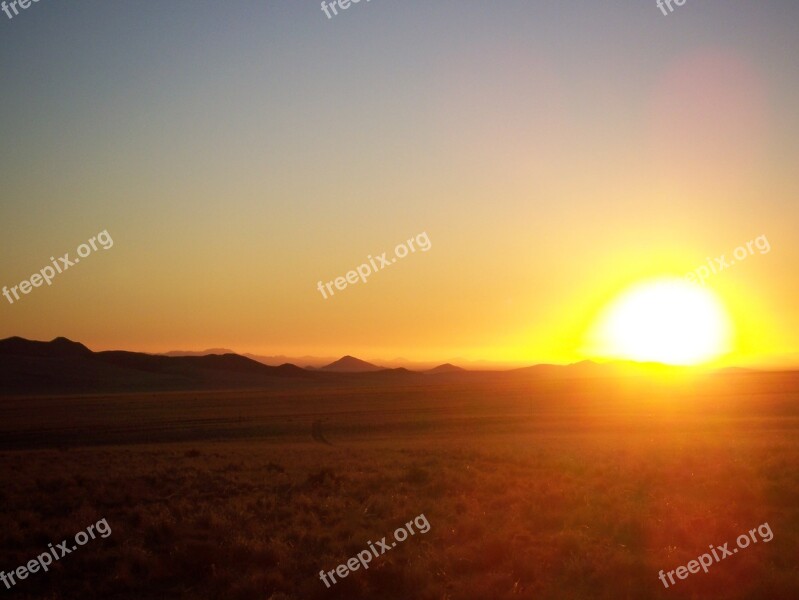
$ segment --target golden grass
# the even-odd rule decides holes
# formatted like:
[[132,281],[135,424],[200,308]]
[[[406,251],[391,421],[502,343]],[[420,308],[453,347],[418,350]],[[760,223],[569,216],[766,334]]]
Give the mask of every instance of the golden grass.
[[[39,410],[49,404],[66,415],[70,406],[96,403],[91,412],[57,424],[47,414],[28,412],[29,434],[6,441],[21,448],[1,452],[0,568],[8,571],[104,516],[114,532],[109,538],[95,540],[55,564],[50,573],[35,573],[8,593],[19,598],[78,599],[271,599],[374,598],[433,600],[501,599],[799,598],[799,507],[796,389],[789,379],[759,378],[642,393],[647,384],[580,383],[499,385],[495,382],[421,389],[364,390],[278,399],[265,393],[37,400]],[[756,544],[665,591],[657,578],[659,569],[670,570],[766,521],[774,532],[773,542]],[[318,579],[320,569],[330,570],[422,512],[429,518],[431,532],[411,538],[328,590]],[[25,400],[2,402],[3,426],[19,432]],[[328,445],[313,441],[313,423],[320,419]],[[108,432],[119,432],[125,444],[107,445]]]

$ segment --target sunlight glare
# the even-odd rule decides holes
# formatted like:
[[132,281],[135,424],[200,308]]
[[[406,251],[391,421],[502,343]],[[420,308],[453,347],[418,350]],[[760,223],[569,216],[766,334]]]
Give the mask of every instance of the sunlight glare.
[[723,305],[710,290],[684,280],[671,278],[640,283],[625,292],[604,311],[591,335],[592,351],[603,357],[678,365],[695,365],[710,361],[729,351],[731,325]]

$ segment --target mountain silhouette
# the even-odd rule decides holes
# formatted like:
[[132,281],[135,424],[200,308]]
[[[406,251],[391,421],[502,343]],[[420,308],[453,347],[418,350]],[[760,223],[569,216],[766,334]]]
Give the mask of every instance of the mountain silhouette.
[[319,370],[323,371],[345,373],[358,373],[378,371],[384,370],[384,368],[348,355],[336,361],[320,368]]
[[431,374],[444,373],[458,373],[465,372],[465,369],[456,366],[450,363],[445,363],[434,368],[430,369],[424,372]]
[[59,337],[49,342],[33,341],[18,337],[12,337],[0,340],[0,355],[7,356],[45,357],[54,358],[83,357],[93,354],[86,346],[63,337]]
[[257,387],[269,387],[281,382],[314,379],[316,374],[289,364],[276,367],[268,366],[236,354],[174,357],[122,351],[93,352],[83,345],[64,338],[57,338],[49,342],[32,341],[15,337],[0,340],[0,395],[8,394],[129,392]]
[[231,354],[235,354],[234,350],[223,348],[213,348],[202,351],[171,351],[162,354],[165,356],[175,357],[196,356],[218,355]]

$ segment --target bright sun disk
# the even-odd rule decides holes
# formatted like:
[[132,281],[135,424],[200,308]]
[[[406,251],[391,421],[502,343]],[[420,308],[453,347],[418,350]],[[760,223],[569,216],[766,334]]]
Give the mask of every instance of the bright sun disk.
[[729,351],[731,325],[723,305],[710,290],[681,279],[662,279],[638,284],[626,291],[602,313],[590,337],[589,350],[592,354],[610,358],[679,365],[694,365],[707,362]]

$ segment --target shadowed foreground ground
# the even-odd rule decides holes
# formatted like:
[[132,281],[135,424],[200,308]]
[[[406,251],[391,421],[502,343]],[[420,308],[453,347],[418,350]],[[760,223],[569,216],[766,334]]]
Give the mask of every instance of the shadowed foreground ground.
[[[578,382],[449,385],[304,394],[246,393],[1,401],[1,464],[0,568],[8,572],[103,517],[114,531],[109,538],[95,540],[3,594],[19,598],[108,598],[353,599],[379,597],[400,599],[571,598],[792,598],[799,596],[799,500],[796,387],[792,376],[737,377],[720,382],[666,386],[649,383]],[[320,569],[330,570],[421,513],[427,516],[432,530],[414,536],[328,590],[319,580]],[[771,542],[755,544],[666,590],[656,576],[691,560],[767,521],[775,535]],[[119,437],[120,445],[109,445],[109,436]]]

